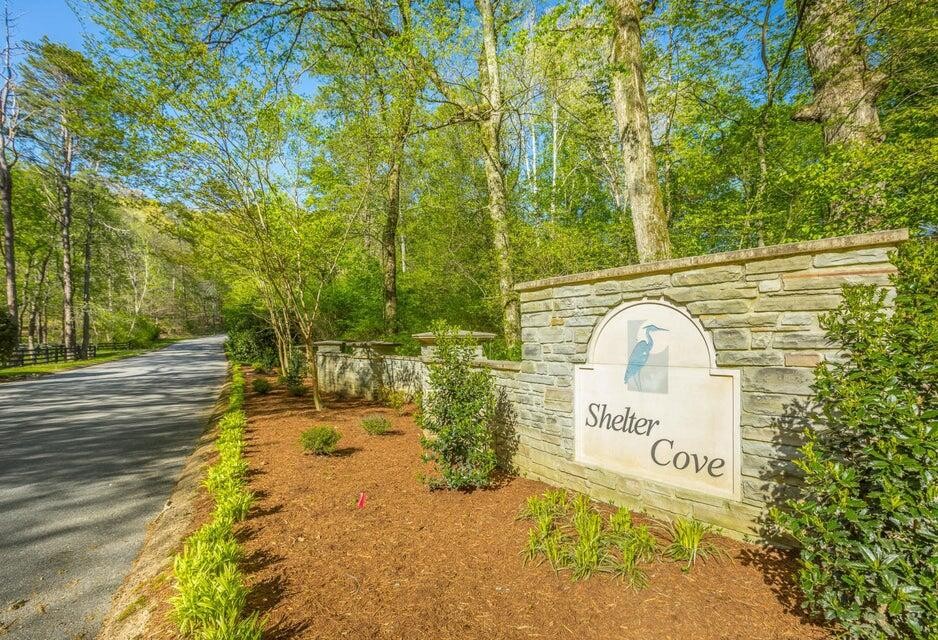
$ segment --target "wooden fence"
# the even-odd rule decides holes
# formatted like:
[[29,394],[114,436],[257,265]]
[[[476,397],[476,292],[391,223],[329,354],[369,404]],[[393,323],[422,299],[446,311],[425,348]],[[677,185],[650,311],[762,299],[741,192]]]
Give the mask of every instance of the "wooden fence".
[[80,347],[68,347],[61,345],[44,345],[35,347],[31,349],[23,347],[17,348],[8,358],[0,359],[0,368],[15,367],[62,362],[96,357],[99,351],[110,351],[127,350],[131,346],[126,342],[106,342],[88,346],[87,353]]

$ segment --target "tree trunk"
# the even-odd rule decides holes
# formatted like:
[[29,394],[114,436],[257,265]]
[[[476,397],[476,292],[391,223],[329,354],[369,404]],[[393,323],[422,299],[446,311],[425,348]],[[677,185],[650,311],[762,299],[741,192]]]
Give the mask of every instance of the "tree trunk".
[[512,347],[519,343],[520,319],[519,305],[514,289],[507,219],[508,211],[504,161],[501,154],[501,128],[503,113],[494,11],[492,0],[476,0],[476,6],[481,16],[482,32],[482,55],[480,59],[480,75],[483,93],[487,103],[487,110],[480,123],[481,140],[484,152],[484,161],[489,200],[488,207],[491,220],[502,311],[502,320],[504,337],[507,346]]
[[304,333],[307,361],[307,375],[311,383],[313,397],[314,407],[316,411],[321,411],[322,407],[321,395],[319,385],[317,348],[314,343],[313,335],[310,330],[309,332]]
[[16,287],[16,270],[14,224],[12,206],[13,186],[12,173],[4,161],[0,167],[0,209],[2,209],[4,225],[4,236],[3,251],[6,274],[6,299],[7,309],[12,318],[18,318],[18,303]]
[[822,124],[825,144],[832,145],[882,142],[883,134],[876,105],[876,99],[881,89],[883,75],[868,68],[863,40],[856,32],[857,18],[847,0],[806,0],[802,28],[808,62],[814,85],[814,97],[813,102],[795,113],[796,120],[816,121]]
[[628,186],[628,199],[639,258],[643,262],[667,259],[671,254],[668,225],[658,180],[644,80],[640,33],[640,10],[636,0],[608,0],[613,15],[614,27],[612,46],[613,84],[613,104]]
[[390,165],[387,177],[387,208],[382,240],[382,257],[384,300],[384,327],[387,334],[392,335],[398,333],[397,301],[397,237],[401,206],[401,176],[406,144],[406,139],[409,132],[414,104],[414,97],[412,93],[406,97],[392,144]]
[[76,344],[76,331],[73,302],[72,261],[71,232],[72,214],[71,189],[67,181],[63,180],[61,186],[62,207],[60,224],[61,228],[62,260],[63,308],[63,344],[67,347],[75,348]]
[[84,263],[82,297],[82,333],[81,350],[83,359],[87,357],[90,341],[90,307],[91,285],[92,255],[92,240],[94,229],[94,204],[89,207],[85,241],[84,242]]

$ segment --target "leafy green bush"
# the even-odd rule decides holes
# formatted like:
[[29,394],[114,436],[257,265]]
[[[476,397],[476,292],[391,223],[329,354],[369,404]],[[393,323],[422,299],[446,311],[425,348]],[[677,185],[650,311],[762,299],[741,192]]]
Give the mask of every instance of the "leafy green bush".
[[392,425],[388,419],[382,416],[368,416],[362,419],[361,424],[362,428],[370,435],[384,435],[390,430]]
[[19,335],[19,329],[16,319],[11,316],[4,306],[0,310],[0,360],[9,357],[18,345]]
[[295,397],[302,397],[308,394],[308,387],[300,383],[288,383],[286,387],[286,391],[288,395]]
[[257,363],[268,369],[275,367],[278,363],[275,334],[260,312],[250,304],[241,304],[224,309],[223,311],[227,334],[226,347],[235,361]]
[[255,378],[252,382],[252,387],[255,392],[261,394],[266,394],[270,391],[271,387],[270,383],[266,379],[262,378]]
[[435,463],[439,476],[428,479],[430,487],[444,487],[457,489],[488,486],[497,464],[493,431],[497,402],[494,385],[488,370],[471,367],[475,353],[471,341],[441,323],[434,325],[437,361],[429,365],[429,388],[423,399],[422,409],[417,417],[418,424],[432,435],[421,440],[425,451],[424,459]]
[[845,359],[820,365],[816,371],[815,399],[819,408],[797,464],[806,474],[800,497],[787,503],[787,510],[773,510],[774,519],[801,545],[798,578],[808,610],[840,625],[850,638],[934,640],[938,635],[938,358],[938,251],[934,240],[905,244],[894,260],[900,271],[893,281],[896,289],[895,308],[891,314],[884,306],[886,293],[869,286],[845,287],[843,304],[821,321],[828,336],[842,346]]
[[338,443],[341,438],[341,434],[334,428],[327,426],[317,426],[304,431],[301,436],[300,440],[304,450],[312,452],[318,455],[328,455],[334,452]]

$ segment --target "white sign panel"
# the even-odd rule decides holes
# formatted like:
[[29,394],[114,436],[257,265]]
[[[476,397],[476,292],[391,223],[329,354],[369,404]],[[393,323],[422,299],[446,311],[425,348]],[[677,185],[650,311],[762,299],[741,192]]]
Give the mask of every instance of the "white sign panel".
[[684,311],[663,301],[631,303],[611,311],[591,336],[588,364],[577,367],[575,382],[575,440],[577,461],[616,472],[721,497],[740,499],[739,371],[715,368],[712,347],[702,327]]

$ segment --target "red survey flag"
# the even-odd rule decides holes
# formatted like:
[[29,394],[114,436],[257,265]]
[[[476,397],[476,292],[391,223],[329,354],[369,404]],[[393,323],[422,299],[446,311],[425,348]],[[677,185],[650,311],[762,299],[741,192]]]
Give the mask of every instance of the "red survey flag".
[[361,492],[357,502],[357,508],[362,510],[365,506],[367,497],[365,492]]

